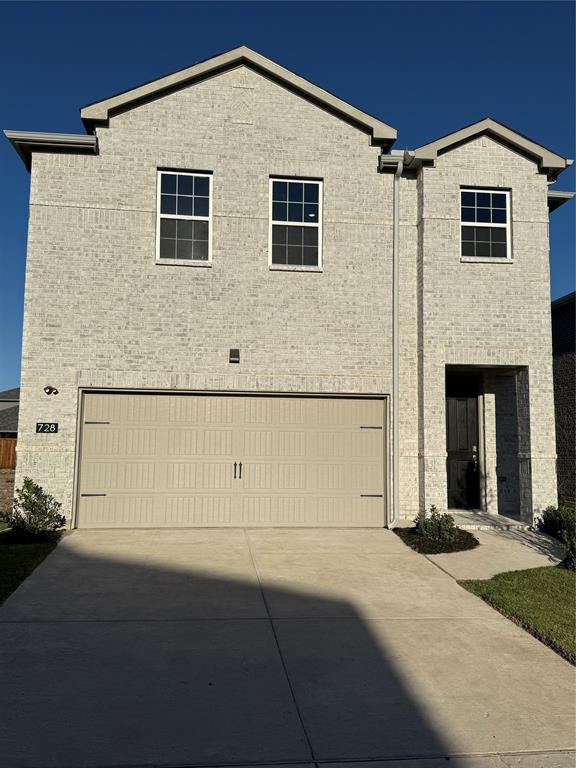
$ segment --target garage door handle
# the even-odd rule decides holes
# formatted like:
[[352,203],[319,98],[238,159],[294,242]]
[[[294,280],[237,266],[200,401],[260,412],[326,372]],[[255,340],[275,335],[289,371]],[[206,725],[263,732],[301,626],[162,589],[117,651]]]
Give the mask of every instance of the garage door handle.
[[242,479],[242,462],[240,462],[239,465],[239,479]]
[[234,462],[233,466],[234,468],[234,479],[236,479],[237,467],[237,462]]

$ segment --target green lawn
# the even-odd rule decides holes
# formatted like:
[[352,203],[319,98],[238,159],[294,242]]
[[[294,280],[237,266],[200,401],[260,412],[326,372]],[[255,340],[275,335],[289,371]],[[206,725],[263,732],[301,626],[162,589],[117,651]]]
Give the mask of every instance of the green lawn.
[[2,539],[8,534],[0,534],[0,604],[2,604],[6,599],[32,572],[56,546],[56,542],[20,543],[3,543]]
[[557,566],[502,573],[488,580],[468,580],[459,582],[462,586],[480,597],[503,614],[517,623],[533,635],[572,663],[576,665],[576,573]]

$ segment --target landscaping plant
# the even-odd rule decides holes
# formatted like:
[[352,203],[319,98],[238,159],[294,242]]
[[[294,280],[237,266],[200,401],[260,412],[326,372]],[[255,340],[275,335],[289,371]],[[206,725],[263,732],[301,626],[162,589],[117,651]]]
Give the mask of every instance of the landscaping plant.
[[558,507],[550,506],[543,511],[542,515],[537,524],[540,531],[549,535],[559,540],[564,546],[566,551],[566,555],[562,565],[569,570],[576,571],[576,505],[562,505]]
[[12,511],[6,513],[1,517],[11,529],[10,534],[11,539],[19,539],[38,540],[55,538],[57,531],[64,526],[66,519],[60,512],[62,505],[51,495],[46,493],[41,486],[33,482],[31,478],[25,476],[22,486],[16,490]]
[[457,534],[457,529],[453,515],[446,513],[440,513],[433,504],[427,514],[426,511],[421,512],[415,519],[415,531],[422,536],[437,542],[447,543],[451,543],[455,541]]
[[457,527],[453,516],[447,513],[440,513],[435,506],[431,506],[429,511],[422,510],[417,517],[413,527],[398,526],[393,529],[394,533],[402,539],[404,543],[421,554],[438,554],[461,551],[474,548],[479,545],[479,541],[471,532]]

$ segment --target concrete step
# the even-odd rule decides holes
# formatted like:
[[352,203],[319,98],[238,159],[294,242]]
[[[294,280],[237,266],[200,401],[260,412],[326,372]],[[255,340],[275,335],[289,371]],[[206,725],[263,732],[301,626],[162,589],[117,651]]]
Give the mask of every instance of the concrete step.
[[517,519],[507,517],[500,515],[496,515],[473,511],[456,510],[448,510],[452,514],[458,527],[467,530],[491,530],[522,531],[531,530],[532,526],[531,523],[521,521]]

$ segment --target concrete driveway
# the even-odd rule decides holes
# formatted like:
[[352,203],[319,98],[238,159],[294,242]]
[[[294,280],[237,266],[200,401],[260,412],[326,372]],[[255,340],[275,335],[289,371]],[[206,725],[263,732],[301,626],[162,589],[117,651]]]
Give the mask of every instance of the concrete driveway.
[[241,765],[327,765],[338,768],[346,764],[410,768],[448,766],[443,756],[467,755],[448,764],[454,768],[501,768],[508,765],[547,768],[572,765],[574,758],[561,751],[574,749],[574,669],[550,650],[459,587],[444,571],[410,550],[391,532],[380,530],[233,530],[204,530],[76,532],[70,535],[0,609],[0,762],[3,768],[26,767]]

